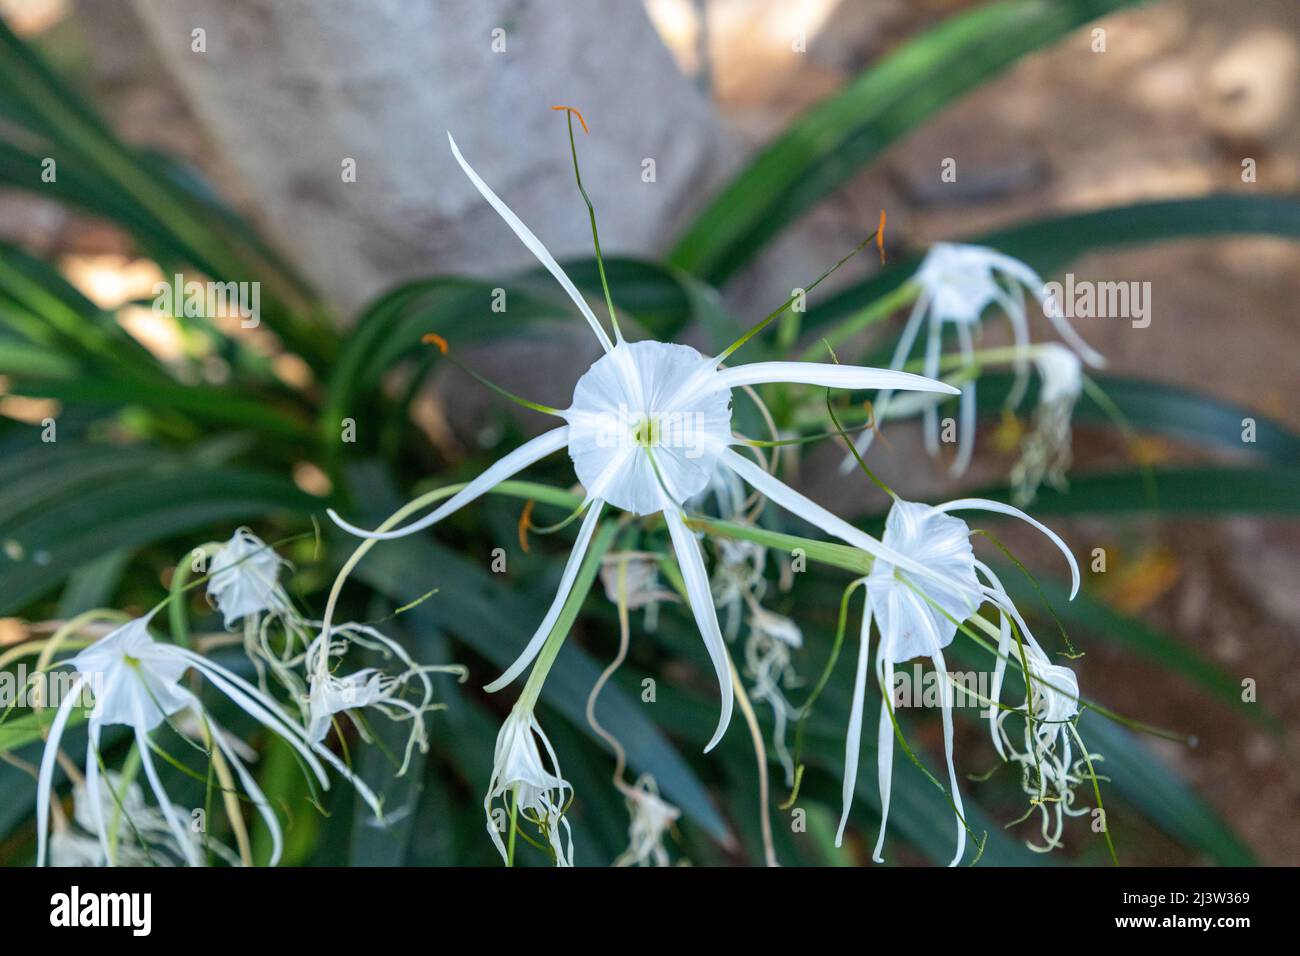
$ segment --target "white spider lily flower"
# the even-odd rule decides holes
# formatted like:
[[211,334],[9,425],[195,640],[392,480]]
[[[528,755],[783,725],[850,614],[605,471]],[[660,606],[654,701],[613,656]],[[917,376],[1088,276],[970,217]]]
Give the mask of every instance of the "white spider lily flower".
[[1020,457],[1011,472],[1011,484],[1016,490],[1016,502],[1023,506],[1032,502],[1040,485],[1046,480],[1058,488],[1063,488],[1067,471],[1072,461],[1071,419],[1083,387],[1082,363],[1076,354],[1058,343],[1047,343],[1033,348],[1032,358],[1040,376],[1038,403],[1034,413],[1033,429],[1022,442]]
[[240,620],[267,612],[277,614],[288,611],[291,605],[278,580],[280,570],[287,562],[247,528],[238,528],[228,541],[215,550],[211,557],[207,587],[208,598],[223,615],[225,627],[229,629]]
[[91,686],[96,698],[89,717],[85,775],[95,831],[108,855],[108,833],[105,819],[97,810],[102,804],[99,740],[103,726],[119,724],[133,728],[142,766],[158,807],[190,866],[200,864],[199,856],[164,789],[152,755],[151,731],[181,712],[190,708],[213,729],[212,740],[232,767],[249,798],[265,822],[272,837],[271,865],[277,863],[282,849],[282,831],[269,801],[200,700],[182,682],[183,675],[192,667],[242,711],[293,746],[325,790],[330,784],[318,756],[343,773],[381,816],[378,799],[331,751],[311,744],[301,727],[273,700],[233,672],[184,647],[155,640],[147,630],[154,611],[117,628],[67,661],[77,672],[77,678],[56,711],[38,773],[37,802],[38,865],[44,865],[47,853],[48,822],[54,767],[63,733],[83,686]]
[[[842,815],[835,843],[841,844],[856,784],[869,658],[869,638],[873,620],[879,636],[875,671],[883,695],[878,731],[878,773],[882,821],[872,859],[881,863],[892,787],[894,728],[891,699],[895,665],[919,657],[929,657],[938,675],[948,674],[942,649],[952,642],[960,623],[971,617],[986,600],[994,604],[1003,616],[1004,632],[1010,634],[1008,614],[1025,630],[1019,614],[992,571],[974,557],[968,524],[950,513],[963,510],[982,510],[1018,517],[1044,533],[1065,555],[1072,573],[1072,599],[1080,586],[1078,565],[1065,543],[1051,530],[1013,506],[972,497],[934,506],[896,499],[886,519],[884,545],[907,559],[905,566],[891,558],[876,558],[868,575],[853,698],[847,735]],[[952,799],[957,815],[957,848],[951,865],[956,865],[964,854],[966,831],[963,806],[953,759],[952,688],[945,680],[941,700],[945,754]]]
[[570,593],[605,504],[639,515],[664,514],[692,611],[715,670],[722,700],[719,723],[705,751],[715,747],[729,724],[733,703],[729,666],[699,542],[686,525],[683,505],[707,487],[716,468],[724,465],[775,500],[761,485],[785,486],[731,451],[731,389],[777,381],[853,390],[876,389],[914,390],[959,394],[952,386],[906,372],[803,362],[765,362],[722,368],[728,352],[708,358],[688,346],[651,341],[626,342],[616,328],[616,341],[611,341],[582,296],[535,236],[470,167],[449,135],[452,153],[473,184],[567,292],[592,329],[605,352],[577,382],[571,407],[555,412],[566,424],[540,435],[502,458],[428,515],[398,530],[374,533],[349,524],[331,510],[330,517],[345,530],[368,539],[393,539],[428,528],[545,456],[566,448],[586,493],[586,513],[552,605],[521,655],[487,690],[499,690],[515,679],[539,653]]
[[663,838],[681,817],[681,811],[661,797],[653,777],[644,773],[633,786],[619,785],[625,796],[630,817],[629,830],[629,846],[614,862],[614,867],[649,866],[666,867],[671,864]]
[[[572,785],[562,777],[557,755],[530,707],[525,710],[517,706],[509,715],[499,731],[495,745],[493,770],[484,803],[488,831],[504,862],[509,862],[509,855],[502,837],[503,823],[513,814],[538,828],[549,843],[557,866],[573,866],[572,834],[565,813],[573,792]],[[495,816],[493,803],[502,799],[505,808],[498,808]]]
[[[1024,291],[1028,289],[1071,351],[1093,368],[1105,365],[1105,358],[1085,342],[1068,322],[1058,302],[1046,293],[1043,281],[1027,264],[991,248],[964,244],[938,243],[932,246],[913,279],[921,289],[889,365],[897,370],[905,366],[923,326],[927,329],[922,373],[931,378],[938,377],[944,324],[951,324],[955,330],[964,373],[976,371],[974,336],[985,308],[997,304],[1009,320],[1015,345],[1026,354],[1015,363],[1016,380],[1007,404],[1017,405],[1027,382],[1030,338]],[[976,417],[976,389],[973,381],[964,386],[960,403],[957,453],[950,471],[954,476],[964,474],[973,454]],[[938,403],[926,403],[922,409],[924,442],[931,456],[939,453]],[[878,421],[885,416],[894,390],[886,389],[879,393],[872,408]],[[865,429],[855,442],[859,453],[865,452],[874,439],[875,429]],[[850,471],[856,463],[850,454],[841,465],[844,472]]]
[[[406,772],[415,746],[426,753],[429,745],[423,715],[443,706],[433,703],[434,689],[429,674],[434,673],[453,673],[463,681],[468,673],[462,665],[426,666],[417,664],[400,644],[370,626],[348,623],[332,627],[327,660],[320,660],[325,648],[324,636],[317,637],[308,648],[305,657],[305,669],[310,680],[307,696],[307,738],[317,745],[324,740],[337,713],[348,713],[363,738],[369,740],[367,728],[350,712],[364,708],[376,709],[389,719],[410,721],[411,728],[398,777]],[[395,675],[376,667],[367,667],[343,676],[336,675],[332,662],[343,659],[353,644],[377,652],[387,659],[395,660],[402,670]],[[416,686],[419,702],[412,702],[399,695],[412,684]]]

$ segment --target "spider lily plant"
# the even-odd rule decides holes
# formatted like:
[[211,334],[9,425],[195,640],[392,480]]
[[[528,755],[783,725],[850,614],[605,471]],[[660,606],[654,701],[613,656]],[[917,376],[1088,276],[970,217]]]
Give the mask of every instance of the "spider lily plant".
[[303,728],[274,701],[235,673],[186,648],[157,641],[148,631],[153,612],[123,625],[65,662],[79,674],[55,714],[41,762],[37,790],[38,866],[46,862],[49,808],[56,757],[65,727],[85,685],[94,677],[95,701],[88,719],[85,777],[94,828],[109,859],[108,828],[102,813],[100,736],[105,725],[124,725],[132,729],[144,771],[157,804],[188,864],[199,865],[199,856],[163,785],[154,760],[152,733],[174,716],[191,709],[210,730],[208,735],[233,770],[272,835],[271,865],[279,861],[283,844],[282,831],[270,802],[198,697],[181,682],[186,672],[193,668],[235,705],[267,729],[283,739],[296,751],[323,789],[330,785],[321,760],[333,765],[350,780],[378,815],[383,816],[377,796],[330,751],[309,741]]
[[[895,498],[886,520],[884,544],[909,559],[906,568],[886,559],[875,559],[869,574],[859,582],[866,592],[846,746],[842,814],[835,842],[842,842],[856,784],[873,622],[879,638],[874,671],[882,696],[878,735],[878,775],[882,820],[872,859],[881,863],[890,803],[896,721],[891,701],[895,665],[917,658],[929,658],[938,675],[948,675],[943,649],[952,643],[959,627],[987,601],[997,609],[1002,623],[992,705],[996,705],[1013,627],[1018,625],[1027,642],[1037,648],[1020,614],[993,571],[975,557],[970,542],[971,528],[952,512],[978,509],[1017,517],[1045,534],[1065,556],[1072,574],[1071,599],[1079,588],[1079,568],[1070,550],[1054,532],[1015,507],[983,499],[962,499],[932,506]],[[951,797],[957,821],[957,847],[950,865],[956,865],[964,855],[967,827],[953,754],[952,692],[945,679],[940,694],[945,754]],[[1040,650],[1033,666],[1040,669],[1047,658]]]
[[699,543],[685,522],[685,502],[707,489],[717,468],[729,469],[772,500],[791,500],[783,483],[733,449],[740,442],[731,428],[731,392],[739,387],[778,382],[853,390],[884,389],[960,394],[953,386],[907,372],[807,362],[764,362],[726,367],[723,363],[771,317],[727,349],[709,358],[689,346],[655,341],[625,341],[610,301],[612,339],[578,290],[534,233],[522,222],[468,164],[449,133],[451,153],[474,186],[568,294],[605,352],[576,383],[572,404],[565,410],[536,406],[565,422],[506,455],[425,517],[394,531],[367,531],[330,512],[331,519],[350,532],[364,538],[388,541],[429,528],[533,463],[566,448],[585,493],[583,520],[553,603],[518,659],[486,689],[499,691],[521,674],[537,655],[560,615],[605,505],[639,516],[664,515],[695,621],[716,672],[722,702],[719,722],[705,752],[717,745],[729,723],[734,705],[728,660]]

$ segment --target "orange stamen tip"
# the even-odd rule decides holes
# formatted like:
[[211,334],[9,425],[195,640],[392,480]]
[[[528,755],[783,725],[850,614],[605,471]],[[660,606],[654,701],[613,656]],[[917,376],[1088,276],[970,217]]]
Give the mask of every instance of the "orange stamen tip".
[[577,109],[572,107],[561,105],[556,105],[551,108],[557,111],[565,111],[571,114],[576,115],[583,129],[584,133],[590,133],[581,112]]
[[879,221],[876,238],[876,242],[879,252],[881,264],[885,264],[884,236],[886,225],[886,210],[882,208]]
[[532,527],[531,520],[531,516],[535,503],[532,499],[528,499],[524,506],[519,519],[517,528],[519,541],[522,550],[527,554],[529,550],[528,537],[528,530]]
[[430,332],[422,336],[421,342],[425,344],[432,344],[436,346],[443,355],[447,355],[449,351],[449,346],[447,340],[436,333]]

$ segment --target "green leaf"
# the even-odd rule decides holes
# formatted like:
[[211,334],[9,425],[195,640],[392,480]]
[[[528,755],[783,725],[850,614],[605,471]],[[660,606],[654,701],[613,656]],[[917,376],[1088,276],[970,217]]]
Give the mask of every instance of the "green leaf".
[[[1300,239],[1300,202],[1289,196],[1218,194],[1205,197],[1140,203],[1081,213],[1057,215],[957,241],[990,246],[1025,262],[1046,276],[1086,252],[1184,238],[1205,238],[1223,235],[1269,235]],[[920,256],[899,260],[874,277],[846,288],[806,311],[803,325],[807,331],[857,312],[893,291],[915,273]]]
[[117,549],[132,549],[217,522],[245,520],[277,511],[308,511],[321,507],[321,502],[282,479],[232,469],[190,470],[184,473],[134,476],[102,484],[73,496],[62,496],[33,514],[0,524],[0,538],[12,554],[0,555],[0,613],[11,613],[48,591],[74,571]]
[[[1300,464],[1300,437],[1281,422],[1253,409],[1179,386],[1141,379],[1106,375],[1093,375],[1094,379],[1135,431],[1260,455],[1277,464]],[[993,415],[1000,411],[1011,388],[1012,374],[999,372],[980,375],[976,400],[982,414]],[[1075,408],[1074,421],[1112,426],[1112,416],[1086,391]],[[1255,421],[1255,442],[1242,442],[1242,423],[1247,417]],[[1039,386],[1036,379],[1026,392],[1024,407],[1033,407]]]
[[985,5],[946,20],[896,50],[841,91],[803,114],[726,187],[692,225],[670,256],[675,264],[717,285],[749,261],[780,230],[802,216],[890,145],[931,116],[1035,49],[1055,41],[1083,23],[1132,4],[1132,0],[1009,0]]
[[[1153,472],[1158,500],[1154,508],[1146,493],[1145,477],[1138,470],[1113,473],[1071,475],[1068,491],[1041,489],[1032,509],[1036,517],[1051,515],[1109,515],[1144,513],[1196,515],[1270,514],[1292,516],[1300,514],[1300,466],[1273,466],[1256,468],[1192,467],[1158,469]],[[976,496],[1009,502],[1008,489],[1001,487],[978,492]]]

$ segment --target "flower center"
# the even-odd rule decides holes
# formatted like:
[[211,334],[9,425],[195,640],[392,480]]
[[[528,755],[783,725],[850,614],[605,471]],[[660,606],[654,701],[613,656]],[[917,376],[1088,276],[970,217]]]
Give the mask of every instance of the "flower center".
[[634,443],[643,448],[652,448],[660,444],[661,431],[659,417],[652,415],[642,415],[633,423],[632,432],[632,439]]
[[705,489],[712,474],[719,453],[731,440],[730,390],[711,386],[712,364],[695,350],[681,345],[645,341],[621,344],[595,362],[576,384],[573,402],[566,414],[569,425],[569,452],[579,479],[590,494],[628,512],[644,515],[661,511],[665,494],[678,505]]

